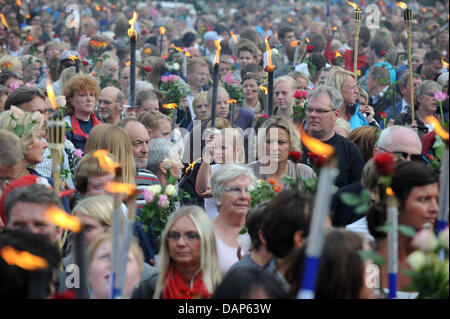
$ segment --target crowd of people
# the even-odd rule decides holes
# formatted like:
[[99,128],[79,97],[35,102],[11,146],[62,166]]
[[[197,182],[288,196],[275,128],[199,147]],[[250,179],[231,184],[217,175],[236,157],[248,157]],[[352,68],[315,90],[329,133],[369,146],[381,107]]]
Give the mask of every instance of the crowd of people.
[[[64,298],[78,296],[95,299],[110,299],[117,208],[125,217],[136,212],[123,281],[122,298],[143,299],[211,298],[216,299],[297,298],[304,277],[318,182],[325,158],[304,136],[333,149],[338,172],[322,236],[323,242],[314,290],[316,299],[364,299],[387,298],[390,286],[387,264],[380,263],[375,280],[369,279],[377,255],[386,261],[390,257],[386,233],[387,203],[382,184],[386,182],[375,157],[390,154],[394,166],[389,184],[398,201],[398,223],[417,234],[429,229],[436,230],[438,214],[446,209],[446,261],[448,266],[448,203],[441,200],[440,185],[449,140],[435,122],[448,129],[449,2],[445,1],[408,1],[414,19],[411,43],[411,66],[408,61],[408,37],[402,11],[395,1],[355,1],[364,14],[356,49],[352,6],[343,0],[319,1],[294,0],[276,1],[144,1],[70,0],[65,3],[51,0],[4,1],[0,11],[0,295],[4,298]],[[415,239],[403,232],[398,232],[398,298],[424,297],[407,271],[413,269],[409,256],[420,249]],[[52,222],[48,212],[56,207],[82,223],[83,259],[77,251],[80,235]],[[163,189],[157,204],[170,211],[158,233],[159,223],[144,222],[154,198]],[[136,186],[136,195],[115,196],[108,186],[115,182]],[[84,259],[79,288],[68,285],[71,266]],[[253,193],[265,184],[272,190],[258,204]],[[119,168],[112,172],[99,158],[100,149]],[[54,141],[56,125],[65,126],[63,139]],[[136,52],[131,52],[130,27],[135,27]],[[378,10],[367,12],[368,5],[375,5]],[[448,298],[448,268],[445,289]]]

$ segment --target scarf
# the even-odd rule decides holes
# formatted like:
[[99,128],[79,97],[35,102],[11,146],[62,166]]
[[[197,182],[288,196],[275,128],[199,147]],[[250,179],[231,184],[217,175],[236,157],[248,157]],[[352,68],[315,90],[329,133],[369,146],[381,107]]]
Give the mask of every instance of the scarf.
[[207,290],[202,280],[202,272],[198,273],[198,274],[191,282],[191,287],[188,287],[180,273],[178,272],[177,268],[172,265],[170,265],[165,277],[166,286],[163,292],[163,299],[205,299],[210,298],[210,294]]
[[[84,137],[86,139],[88,138],[88,134],[86,134],[81,128],[78,119],[73,115],[71,115],[70,118],[71,124],[73,131],[74,134]],[[94,115],[96,114],[91,114],[91,118],[93,122],[93,127],[95,127],[97,125],[103,123]]]

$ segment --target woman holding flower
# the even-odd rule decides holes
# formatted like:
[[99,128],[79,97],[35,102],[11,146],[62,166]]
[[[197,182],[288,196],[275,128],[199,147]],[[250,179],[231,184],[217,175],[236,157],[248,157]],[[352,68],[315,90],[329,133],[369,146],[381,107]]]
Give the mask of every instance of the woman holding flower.
[[415,129],[420,137],[434,130],[433,125],[426,122],[425,118],[428,116],[435,116],[440,121],[440,116],[436,112],[438,108],[438,104],[439,100],[437,98],[441,92],[441,87],[436,81],[426,80],[417,89],[416,93],[418,105],[416,103],[415,114],[415,123],[411,124],[412,117],[410,112],[398,115],[393,125],[398,125],[409,126]]
[[66,137],[74,144],[75,148],[84,151],[85,145],[90,132],[96,125],[101,124],[100,120],[95,116],[94,111],[96,105],[96,101],[100,93],[99,85],[97,80],[89,75],[85,74],[77,74],[66,82],[63,90],[63,94],[66,98],[68,105],[66,111],[67,115],[63,118],[73,130],[66,132]]
[[169,176],[176,179],[175,181],[179,180],[182,176],[182,171],[184,166],[179,157],[177,146],[168,140],[163,138],[158,138],[150,140],[149,145],[149,152],[147,168],[155,174],[158,178],[160,184],[164,187],[168,184],[173,184],[173,181],[169,181]]
[[[438,201],[439,193],[438,178],[430,169],[420,162],[407,161],[398,163],[393,173],[391,187],[397,199],[399,213],[398,220],[398,224],[408,226],[417,232],[431,224],[434,227],[439,209]],[[388,243],[386,234],[376,228],[384,225],[386,220],[386,212],[384,208],[377,205],[371,208],[367,213],[368,227],[371,234],[376,239],[376,248],[377,252],[387,261],[388,251]],[[398,238],[398,291],[405,291],[411,283],[411,279],[407,275],[403,273],[402,269],[409,269],[410,267],[407,262],[407,257],[417,249],[413,244],[412,238],[399,231]],[[388,279],[387,266],[383,265],[380,270],[381,287],[387,287]]]
[[239,260],[237,254],[239,246],[238,239],[240,231],[244,227],[247,213],[250,208],[250,186],[254,185],[256,179],[252,172],[247,168],[243,166],[235,164],[227,164],[218,168],[212,176],[211,183],[212,192],[219,214],[213,221],[214,229],[218,249],[220,269],[225,274],[231,266]]

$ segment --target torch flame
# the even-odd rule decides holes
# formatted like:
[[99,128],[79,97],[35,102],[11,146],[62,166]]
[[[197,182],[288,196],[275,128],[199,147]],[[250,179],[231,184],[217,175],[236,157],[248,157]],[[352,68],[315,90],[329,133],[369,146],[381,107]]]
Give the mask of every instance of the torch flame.
[[133,184],[122,183],[112,182],[107,182],[104,187],[107,192],[112,193],[123,193],[127,195],[132,196],[136,194],[137,190],[136,186]]
[[16,5],[21,6],[22,4],[20,0],[16,0]]
[[171,44],[170,47],[173,48],[179,52],[183,52],[187,57],[190,57],[191,55],[188,51],[176,46],[173,44]]
[[32,254],[26,251],[21,251],[14,248],[10,246],[7,246],[1,249],[0,254],[1,258],[7,263],[12,266],[16,266],[26,270],[32,271],[40,269],[46,268],[48,265],[47,261],[43,258]]
[[166,30],[167,29],[163,26],[161,26],[160,28],[159,26],[159,31],[161,36],[163,36],[165,34]]
[[80,232],[82,227],[80,219],[78,217],[67,214],[65,211],[53,205],[46,211],[46,218],[56,225],[61,228],[70,230],[76,233]]
[[386,195],[390,196],[394,196],[394,193],[391,187],[387,187],[386,190]]
[[444,67],[448,69],[449,67],[449,63],[448,63],[445,61],[443,60],[445,59],[441,58],[441,63],[442,61],[443,67]]
[[51,103],[53,109],[55,110],[59,109],[58,108],[56,100],[55,95],[50,79],[47,79],[46,90],[47,88],[47,95]]
[[235,32],[230,32],[230,34],[233,40],[234,44],[236,44],[238,40],[237,41],[237,36],[233,33]]
[[397,7],[398,5],[401,9],[405,10],[409,7],[408,6],[406,3],[402,2],[397,2]]
[[335,52],[336,59],[338,57],[342,57],[342,54],[338,51]]
[[307,37],[305,37],[306,42],[309,44],[310,43],[310,39]]
[[79,58],[78,57],[74,55],[70,54],[69,55],[69,59],[75,61]]
[[233,99],[230,99],[226,102],[229,104],[233,104],[237,103],[237,100]]
[[163,106],[163,108],[169,109],[173,109],[177,108],[177,103],[170,103],[169,104],[165,104],[161,105]]
[[347,3],[352,6],[354,10],[357,10],[358,9],[358,5],[357,4],[350,1],[346,0]]
[[265,93],[266,96],[268,92],[268,88],[264,86],[260,85],[259,88],[260,89]]
[[317,139],[308,135],[301,125],[300,127],[299,125],[299,130],[301,138],[302,143],[313,153],[319,155],[321,155],[327,158],[331,157],[334,153],[334,149],[333,147],[329,145],[324,143]]
[[268,41],[269,37],[268,35],[265,39],[266,48],[267,56],[267,62],[268,60],[267,67],[267,71],[269,71],[269,72],[274,70],[274,67],[272,63],[272,58],[271,49]]
[[297,41],[291,41],[290,43],[290,47],[295,47],[300,44],[300,41],[296,40]]
[[337,26],[333,26],[332,29],[332,31],[337,31],[338,29],[338,27]]
[[198,161],[202,160],[201,156],[200,158],[199,158],[193,162],[189,164],[188,165],[188,166],[185,171],[186,174],[188,174],[189,170],[193,169],[195,165]]
[[99,163],[100,166],[104,169],[113,174],[116,174],[116,169],[120,167],[120,164],[116,163],[108,156],[108,152],[109,151],[101,149],[103,150],[98,150],[94,152],[92,156],[98,159]]
[[138,16],[137,12],[135,11],[134,10],[133,16],[131,20],[129,20],[130,28],[128,30],[128,35],[130,38],[134,36],[137,37],[137,33],[134,26],[137,20]]
[[430,123],[434,126],[434,130],[438,136],[439,135],[443,140],[449,140],[449,132],[448,132],[442,127],[440,122],[433,116],[427,116],[425,119],[426,123]]
[[221,45],[221,41],[220,39],[218,40],[214,40],[217,48],[215,57],[214,62],[214,64],[219,64],[220,57]]
[[1,13],[0,14],[0,20],[3,26],[7,29],[9,27],[6,21],[6,20],[5,16]]

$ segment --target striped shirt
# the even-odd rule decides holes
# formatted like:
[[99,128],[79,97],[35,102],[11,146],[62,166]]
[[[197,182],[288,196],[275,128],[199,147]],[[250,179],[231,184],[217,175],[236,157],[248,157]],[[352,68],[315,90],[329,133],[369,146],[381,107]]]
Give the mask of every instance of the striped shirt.
[[146,204],[143,193],[145,189],[149,186],[153,185],[160,184],[158,178],[149,170],[142,168],[137,171],[137,175],[135,180],[136,186],[138,190],[138,194],[136,202],[137,208],[141,208],[142,206]]

